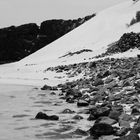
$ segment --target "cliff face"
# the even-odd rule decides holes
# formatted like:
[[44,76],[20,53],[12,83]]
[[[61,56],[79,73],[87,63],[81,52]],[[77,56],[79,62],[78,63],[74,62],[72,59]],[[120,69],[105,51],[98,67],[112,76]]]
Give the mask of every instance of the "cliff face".
[[17,61],[27,56],[43,47],[57,39],[64,35],[70,31],[74,29],[88,20],[95,16],[95,14],[91,15],[86,17],[73,20],[61,20],[63,19],[57,20],[48,20],[41,23],[40,28],[37,24],[33,23],[25,24],[17,27],[13,26],[1,29],[0,30],[0,63],[5,63]]

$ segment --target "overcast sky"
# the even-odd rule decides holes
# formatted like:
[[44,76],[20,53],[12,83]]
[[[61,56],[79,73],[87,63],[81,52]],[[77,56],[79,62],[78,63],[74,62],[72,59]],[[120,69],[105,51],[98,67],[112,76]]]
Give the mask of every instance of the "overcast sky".
[[118,3],[125,1],[127,0],[0,0],[0,27],[4,27],[12,25],[18,25],[26,23],[35,22],[39,24],[40,23],[45,20],[50,19],[56,19],[54,18],[61,19],[59,18],[66,19],[71,19],[81,17],[92,14],[106,8]]

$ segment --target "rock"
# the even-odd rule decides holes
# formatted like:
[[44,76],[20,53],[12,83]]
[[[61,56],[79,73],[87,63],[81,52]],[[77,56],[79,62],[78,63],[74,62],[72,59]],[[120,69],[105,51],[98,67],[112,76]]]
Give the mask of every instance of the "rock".
[[36,115],[35,119],[39,119],[50,120],[59,120],[59,117],[55,115],[49,116],[47,114],[40,112]]
[[95,124],[91,127],[89,131],[90,131],[90,135],[99,137],[103,135],[113,135],[115,132],[112,126],[108,124],[102,123],[98,123],[96,124]]
[[140,109],[137,107],[133,107],[133,108],[131,112],[132,115],[140,115]]
[[73,97],[68,97],[67,99],[66,97],[66,102],[69,103],[74,103],[75,102]]
[[54,92],[49,93],[52,95],[56,95],[56,93]]
[[137,124],[140,124],[140,116],[137,120]]
[[127,128],[130,128],[130,122],[129,121],[119,120],[119,126]]
[[91,69],[92,68],[96,68],[96,62],[90,62],[88,67]]
[[123,136],[127,134],[131,129],[129,128],[124,127],[122,128],[118,131],[117,131],[115,135],[118,136]]
[[117,123],[117,121],[105,116],[103,117],[98,118],[95,122],[95,124],[98,123],[103,123],[107,124],[112,125],[116,123]]
[[109,84],[109,83],[113,82],[114,79],[113,78],[109,76],[110,77],[107,77],[104,81],[105,84]]
[[139,137],[136,133],[130,133],[130,134],[126,136],[123,136],[120,138],[116,140],[140,140]]
[[60,113],[67,114],[72,114],[76,112],[69,109],[66,109],[64,110]]
[[71,98],[76,99],[82,97],[82,94],[79,90],[70,88],[66,90],[66,94],[64,95],[68,98],[69,97],[73,97]]
[[133,133],[140,134],[140,124],[135,124],[132,130],[130,131]]
[[123,111],[123,106],[121,105],[115,105],[111,107],[113,108],[112,109],[113,111],[117,111],[122,113]]
[[52,89],[51,86],[45,85],[40,89],[43,90],[51,90]]
[[75,115],[73,118],[73,119],[78,120],[85,119],[83,117],[79,115]]
[[134,84],[134,86],[136,90],[140,90],[140,80],[137,80]]
[[89,106],[89,103],[88,102],[83,100],[79,100],[77,103],[77,106],[80,107],[84,107]]
[[88,136],[88,133],[85,131],[81,129],[76,129],[73,133],[77,135],[86,136]]
[[119,117],[121,114],[121,112],[117,111],[110,111],[109,116],[110,118],[115,120],[118,121]]
[[98,78],[98,79],[95,80],[93,84],[93,86],[97,86],[102,85],[104,84],[103,80]]
[[100,117],[104,116],[108,116],[110,112],[110,108],[106,107],[99,107],[97,108],[91,109],[91,112],[89,117],[88,118],[89,121],[97,119]]
[[119,120],[127,121],[132,122],[133,120],[132,116],[124,113],[119,116]]

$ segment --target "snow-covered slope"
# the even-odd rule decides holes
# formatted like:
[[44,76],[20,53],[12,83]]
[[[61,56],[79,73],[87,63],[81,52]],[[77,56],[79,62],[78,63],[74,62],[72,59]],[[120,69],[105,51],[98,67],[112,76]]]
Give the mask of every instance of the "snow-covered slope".
[[[83,61],[84,59],[92,56],[93,57],[104,52],[106,49],[108,44],[109,44],[119,39],[122,34],[126,32],[134,31],[139,32],[140,30],[140,24],[132,25],[134,26],[128,28],[127,23],[128,25],[134,16],[135,18],[136,12],[140,10],[140,1],[139,1],[135,3],[131,0],[128,0],[128,1],[112,7],[102,11],[102,12],[98,13],[96,17],[95,17],[78,28],[72,31],[54,42],[38,51],[22,60],[18,63],[23,65],[28,64],[41,64],[46,65],[57,64],[61,64],[61,62],[65,62],[68,63],[76,61]],[[75,52],[83,49],[89,49],[93,51],[94,52],[89,52],[83,53],[82,58],[80,54],[75,60],[75,55],[68,58],[61,58],[59,57],[63,56],[69,52]],[[137,28],[134,27],[136,26]]]
[[[136,16],[136,12],[140,10],[140,1],[134,2],[131,0],[129,0],[123,3],[104,10],[97,14],[97,16],[87,22],[54,42],[45,47],[31,55],[16,63],[15,64],[0,66],[0,82],[8,81],[9,83],[13,83],[13,79],[16,80],[16,83],[20,83],[19,81],[27,83],[41,83],[39,84],[46,83],[51,81],[56,84],[56,79],[59,82],[65,81],[65,79],[60,79],[55,77],[65,77],[65,74],[59,75],[59,73],[44,73],[48,66],[54,66],[64,64],[71,64],[81,62],[90,61],[94,61],[93,57],[105,52],[108,47],[108,45],[119,39],[124,33],[133,31],[136,32],[140,32],[140,23],[137,23],[132,26],[128,26],[131,20]],[[130,50],[124,53],[115,55],[113,57],[117,57],[132,56],[136,56],[138,52],[140,55],[140,50],[134,49],[136,50]],[[89,51],[83,51],[83,49],[87,50]],[[50,80],[43,80],[48,79]]]

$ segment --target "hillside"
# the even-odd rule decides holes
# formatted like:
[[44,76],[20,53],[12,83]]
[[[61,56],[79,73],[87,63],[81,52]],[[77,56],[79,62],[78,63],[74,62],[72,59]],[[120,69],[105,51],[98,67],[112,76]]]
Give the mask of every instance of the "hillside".
[[25,57],[33,53],[57,39],[74,29],[82,24],[91,18],[95,16],[95,14],[91,15],[86,17],[72,20],[61,20],[63,19],[57,20],[49,20],[42,22],[40,26],[34,23],[25,24],[20,26],[13,26],[1,29],[0,30],[0,63],[5,63],[12,62],[20,60]]
[[[89,61],[89,58],[92,58],[105,52],[109,45],[119,40],[121,36],[125,33],[134,32],[139,32],[140,30],[139,26],[139,22],[138,22],[133,25],[129,26],[132,20],[132,19],[136,17],[136,13],[138,12],[140,7],[140,3],[139,1],[135,2],[131,0],[129,0],[123,3],[107,9],[100,12],[93,18],[71,32],[70,32],[64,36],[41,49],[35,53],[26,58],[22,60],[19,64],[40,65],[45,66],[50,65],[63,64],[72,63],[76,62]],[[61,57],[63,56],[67,56],[67,54],[72,53],[83,50],[83,49],[92,50],[88,52],[84,52],[78,55],[74,55],[71,57]]]

